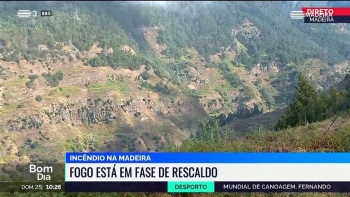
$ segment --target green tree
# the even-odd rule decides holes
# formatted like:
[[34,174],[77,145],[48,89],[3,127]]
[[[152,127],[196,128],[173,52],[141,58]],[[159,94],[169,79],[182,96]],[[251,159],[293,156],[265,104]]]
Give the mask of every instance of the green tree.
[[298,75],[298,83],[296,88],[295,95],[293,101],[287,108],[285,113],[278,122],[275,127],[276,130],[279,129],[304,125],[307,123],[313,122],[324,119],[326,115],[327,110],[325,101],[322,100],[319,96],[315,87],[313,87],[309,81],[302,75]]
[[146,71],[147,72],[143,72],[141,75],[141,76],[144,80],[148,80],[150,76],[148,72]]

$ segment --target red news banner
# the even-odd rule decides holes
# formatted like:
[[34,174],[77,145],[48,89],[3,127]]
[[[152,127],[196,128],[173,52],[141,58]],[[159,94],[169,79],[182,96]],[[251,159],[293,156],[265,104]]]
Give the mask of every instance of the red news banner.
[[311,8],[302,8],[302,9],[304,16],[304,22],[307,23],[350,23],[350,8],[325,8],[313,7]]

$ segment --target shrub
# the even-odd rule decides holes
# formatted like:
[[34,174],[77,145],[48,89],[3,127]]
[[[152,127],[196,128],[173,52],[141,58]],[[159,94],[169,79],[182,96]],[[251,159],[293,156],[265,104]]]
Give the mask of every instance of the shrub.
[[42,100],[42,97],[39,95],[35,97],[35,100],[39,102],[43,101]]

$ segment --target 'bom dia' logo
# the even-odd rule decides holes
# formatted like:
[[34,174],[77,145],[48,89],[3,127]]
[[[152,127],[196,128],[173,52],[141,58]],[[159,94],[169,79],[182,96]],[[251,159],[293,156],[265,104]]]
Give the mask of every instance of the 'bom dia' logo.
[[43,166],[45,167],[37,166],[32,164],[32,165],[29,166],[29,172],[32,173],[36,173],[37,177],[37,180],[51,180],[51,176],[48,174],[53,172],[53,167],[49,166]]

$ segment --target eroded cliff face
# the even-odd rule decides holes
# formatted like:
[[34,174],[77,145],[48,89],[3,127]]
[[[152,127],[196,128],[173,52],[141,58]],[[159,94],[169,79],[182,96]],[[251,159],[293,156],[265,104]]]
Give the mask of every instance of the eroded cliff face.
[[9,131],[20,131],[28,129],[39,129],[45,124],[58,124],[64,122],[72,123],[77,124],[88,123],[95,124],[102,123],[109,124],[113,120],[117,119],[117,114],[113,107],[113,102],[108,99],[104,101],[100,98],[95,100],[89,99],[87,100],[87,104],[83,104],[69,103],[65,104],[61,103],[56,105],[57,104],[52,104],[50,108],[37,113],[30,116],[20,117],[14,120],[8,120],[6,126]]
[[[32,137],[44,131],[54,130],[64,135],[71,129],[79,131],[86,130],[90,128],[109,128],[112,137],[102,140],[101,149],[108,150],[123,150],[126,148],[130,151],[159,151],[163,149],[166,144],[173,143],[178,144],[189,136],[191,132],[191,128],[196,128],[207,116],[204,110],[194,99],[178,98],[163,98],[151,93],[144,97],[140,96],[131,96],[125,97],[119,101],[110,99],[94,98],[89,98],[84,101],[72,103],[73,102],[52,104],[44,109],[28,115],[16,115],[8,118],[4,126],[5,132],[10,133],[33,133]],[[71,139],[67,135],[66,140]]]

